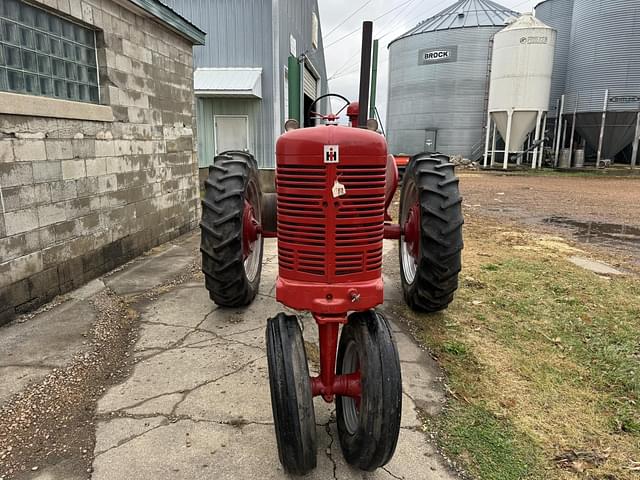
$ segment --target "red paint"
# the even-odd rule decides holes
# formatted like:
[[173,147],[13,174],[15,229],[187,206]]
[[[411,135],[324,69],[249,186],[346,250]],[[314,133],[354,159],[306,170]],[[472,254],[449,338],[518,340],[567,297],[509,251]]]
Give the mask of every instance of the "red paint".
[[317,396],[321,395],[325,401],[332,402],[335,395],[355,397],[359,400],[361,394],[360,371],[344,375],[336,375],[335,371],[339,326],[338,322],[331,323],[319,323],[320,365],[320,376],[310,378],[313,396]]
[[[384,218],[387,152],[384,137],[370,130],[331,125],[325,125],[286,132],[277,142],[277,220],[279,275],[276,286],[276,299],[292,308],[320,313],[345,313],[352,310],[366,310],[382,303],[382,244],[384,233]],[[339,163],[324,163],[324,145],[339,145]],[[336,182],[344,186],[346,194],[334,198],[332,190]],[[349,292],[352,287],[358,290],[359,300],[353,301]]]
[[401,226],[397,224],[385,223],[384,228],[384,239],[397,240],[401,238],[402,231]]
[[394,156],[395,162],[397,167],[406,167],[406,166],[409,162],[411,157],[410,156],[400,155],[396,155]]
[[408,244],[410,252],[414,258],[418,258],[419,254],[420,234],[420,208],[417,203],[410,208],[407,220],[404,226],[404,241]]
[[252,245],[258,238],[261,232],[261,227],[255,217],[253,206],[246,200],[243,212],[243,234],[242,238],[243,254],[244,258],[246,259],[252,251]]
[[391,221],[392,219],[388,212],[388,209],[392,201],[398,186],[399,176],[398,169],[393,156],[389,154],[387,158],[386,171],[385,194],[385,221]]
[[349,104],[347,108],[347,115],[349,119],[351,126],[355,128],[358,128],[359,106],[359,102],[354,101]]

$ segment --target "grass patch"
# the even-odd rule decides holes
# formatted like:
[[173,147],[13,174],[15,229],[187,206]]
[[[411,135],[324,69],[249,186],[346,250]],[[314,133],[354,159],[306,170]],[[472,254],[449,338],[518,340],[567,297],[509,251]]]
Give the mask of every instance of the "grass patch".
[[[461,287],[454,302],[447,311],[434,315],[412,314],[420,340],[430,347],[446,370],[453,397],[451,407],[437,426],[443,448],[478,479],[546,478],[553,479],[575,478],[637,480],[640,457],[640,280],[631,277],[606,279],[572,265],[565,259],[575,251],[558,240],[470,218],[465,232],[466,242]],[[596,463],[576,459],[572,452],[589,453],[585,457],[599,459]],[[573,459],[559,462],[558,457]]]
[[448,413],[437,427],[440,431],[445,432],[440,440],[449,453],[466,462],[468,470],[474,477],[499,480],[519,480],[529,478],[536,478],[536,471],[540,468],[542,461],[539,450],[531,448],[522,435],[518,436],[517,431],[509,421],[496,418],[490,410],[480,405],[472,405],[467,407],[457,404]]

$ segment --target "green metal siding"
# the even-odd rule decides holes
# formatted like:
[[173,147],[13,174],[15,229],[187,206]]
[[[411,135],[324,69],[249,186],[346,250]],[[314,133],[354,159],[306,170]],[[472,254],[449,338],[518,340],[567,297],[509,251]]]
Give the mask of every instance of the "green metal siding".
[[259,165],[270,164],[259,157],[261,152],[265,151],[265,144],[264,131],[259,124],[262,113],[262,102],[258,99],[226,98],[197,98],[198,159],[200,168],[205,168],[212,164],[215,153],[215,127],[214,116],[219,115],[247,115],[249,120],[249,151],[255,156]]

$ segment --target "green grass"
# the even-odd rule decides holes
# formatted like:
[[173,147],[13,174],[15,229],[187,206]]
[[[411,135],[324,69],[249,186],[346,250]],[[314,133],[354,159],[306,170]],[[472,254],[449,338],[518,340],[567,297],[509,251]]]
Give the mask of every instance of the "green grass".
[[540,448],[532,448],[532,440],[519,433],[509,421],[496,418],[488,409],[481,405],[473,405],[466,407],[457,403],[435,427],[444,433],[441,437],[441,443],[450,454],[465,461],[468,472],[477,478],[496,480],[519,480],[536,477],[536,473],[543,465]]
[[[496,480],[521,478],[552,479],[595,478],[637,479],[637,473],[630,469],[640,458],[640,280],[632,277],[606,279],[574,266],[565,259],[566,253],[536,244],[540,236],[524,235],[501,245],[500,235],[507,230],[499,226],[474,225],[471,221],[466,233],[465,265],[456,299],[447,311],[434,315],[413,314],[419,337],[435,354],[447,373],[447,381],[452,393],[451,403],[443,418],[433,420],[442,448],[478,479]],[[595,452],[608,458],[603,465],[585,467],[592,478],[568,469],[559,469],[553,460],[556,454],[572,450]]]

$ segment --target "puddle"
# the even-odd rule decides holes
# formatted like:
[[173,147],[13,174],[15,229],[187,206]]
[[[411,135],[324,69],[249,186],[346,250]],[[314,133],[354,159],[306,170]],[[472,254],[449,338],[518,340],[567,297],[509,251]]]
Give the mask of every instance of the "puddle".
[[587,243],[594,243],[613,242],[625,244],[636,247],[640,246],[640,228],[626,225],[594,222],[581,222],[567,217],[557,216],[554,216],[543,219],[543,223],[564,227],[571,228],[574,232],[576,238]]

